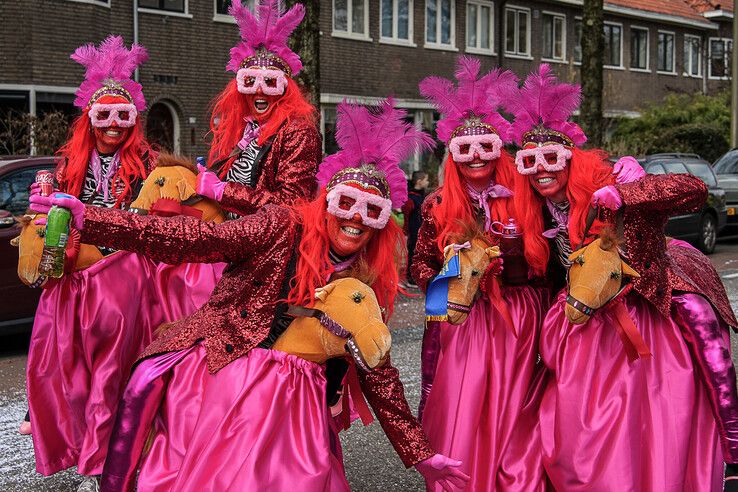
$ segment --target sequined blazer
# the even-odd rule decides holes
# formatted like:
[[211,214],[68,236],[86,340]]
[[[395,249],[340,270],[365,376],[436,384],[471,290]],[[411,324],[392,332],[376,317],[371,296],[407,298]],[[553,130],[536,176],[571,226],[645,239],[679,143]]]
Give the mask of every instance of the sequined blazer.
[[428,283],[436,276],[443,266],[444,260],[443,255],[436,243],[438,233],[437,226],[432,214],[433,207],[441,204],[441,186],[425,198],[421,208],[422,220],[421,226],[419,230],[410,273],[418,286],[424,291],[426,291]]
[[[198,341],[204,344],[209,372],[215,373],[229,363],[249,352],[268,336],[279,304],[280,292],[292,253],[297,247],[298,227],[289,208],[268,204],[254,214],[219,224],[204,222],[185,216],[170,217],[142,216],[122,211],[86,207],[82,240],[87,243],[140,253],[159,261],[173,264],[199,262],[203,263],[224,262],[230,263],[205,305],[186,318],[172,323],[164,333],[145,350],[142,357],[189,347]],[[397,369],[390,362],[369,373],[358,373],[362,389],[387,435],[404,464],[408,467],[434,455],[419,423],[413,416],[407,403]]]
[[712,303],[726,324],[733,327],[738,325],[726,295],[724,287],[714,267],[706,256],[695,250],[678,246],[667,247],[664,237],[664,228],[670,216],[697,212],[707,199],[707,187],[699,178],[685,174],[673,175],[647,175],[637,182],[615,185],[623,200],[624,241],[627,246],[630,265],[641,275],[634,283],[634,289],[648,300],[667,318],[671,318],[672,293],[681,291],[700,294]]
[[255,188],[238,183],[230,182],[226,185],[220,204],[224,210],[243,216],[255,213],[260,208],[267,204],[286,204],[295,202],[299,198],[311,199],[315,195],[317,188],[316,174],[321,157],[321,139],[320,134],[314,125],[303,120],[295,120],[284,125],[275,135],[264,155],[258,159],[258,179]]

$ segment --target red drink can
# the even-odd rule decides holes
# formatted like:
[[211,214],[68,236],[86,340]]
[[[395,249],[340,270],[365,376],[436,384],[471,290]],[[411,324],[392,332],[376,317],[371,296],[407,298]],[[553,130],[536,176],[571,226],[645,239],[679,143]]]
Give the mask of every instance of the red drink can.
[[35,180],[40,186],[41,190],[40,194],[43,196],[49,196],[53,190],[53,181],[54,177],[52,172],[47,170],[41,170],[36,172]]

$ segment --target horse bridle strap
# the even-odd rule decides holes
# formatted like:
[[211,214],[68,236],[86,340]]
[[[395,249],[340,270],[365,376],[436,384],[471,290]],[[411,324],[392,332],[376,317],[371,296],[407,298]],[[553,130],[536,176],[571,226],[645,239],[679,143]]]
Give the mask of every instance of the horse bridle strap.
[[633,286],[631,283],[624,283],[618,291],[599,308],[593,308],[575,298],[570,294],[567,293],[566,303],[588,316],[591,316],[600,309],[604,308],[614,301],[615,301],[629,293]]
[[346,339],[346,346],[349,353],[360,368],[368,373],[371,369],[366,362],[352,334],[344,328],[336,321],[324,312],[315,308],[308,308],[301,306],[290,305],[287,310],[287,314],[297,317],[311,317],[317,319],[323,327],[333,334],[341,338]]
[[471,307],[469,306],[448,301],[447,304],[447,308],[451,310],[468,314],[471,310]]

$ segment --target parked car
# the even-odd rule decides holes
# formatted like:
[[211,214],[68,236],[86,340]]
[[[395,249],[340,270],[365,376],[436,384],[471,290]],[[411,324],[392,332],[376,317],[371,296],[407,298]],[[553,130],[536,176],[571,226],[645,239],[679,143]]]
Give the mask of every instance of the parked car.
[[11,157],[3,156],[0,160],[0,334],[8,334],[26,329],[31,326],[40,295],[42,289],[32,289],[22,283],[17,276],[18,250],[9,242],[20,233],[20,227],[12,217],[21,215],[27,210],[30,184],[34,181],[36,172],[40,170],[53,170],[58,162],[56,157]]
[[664,153],[651,155],[639,160],[648,174],[691,174],[701,179],[708,186],[708,197],[701,210],[695,213],[670,217],[666,227],[666,234],[672,237],[689,241],[695,244],[699,249],[708,254],[713,253],[718,235],[725,226],[727,221],[726,192],[718,184],[717,178],[710,164],[697,154],[675,153]]
[[732,226],[738,226],[738,149],[732,149],[715,161],[713,168],[718,180],[718,185],[724,189],[726,193],[727,207],[727,224],[731,230],[735,228]]

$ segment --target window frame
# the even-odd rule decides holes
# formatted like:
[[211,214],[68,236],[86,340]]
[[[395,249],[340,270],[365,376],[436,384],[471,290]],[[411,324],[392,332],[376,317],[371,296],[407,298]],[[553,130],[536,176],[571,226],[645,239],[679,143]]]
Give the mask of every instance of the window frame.
[[[532,17],[530,8],[512,4],[505,5],[504,13],[503,28],[505,41],[504,52],[506,58],[533,60],[531,53],[531,30],[531,19]],[[514,11],[516,14],[516,27],[519,28],[518,15],[520,12],[527,14],[526,51],[521,53],[518,46],[516,51],[508,51],[507,46],[507,15],[508,11]],[[517,44],[520,37],[518,33],[519,29],[516,29],[515,44]]]
[[[702,66],[703,62],[702,57],[703,52],[702,37],[698,35],[684,33],[684,43],[683,76],[695,78],[702,78]],[[690,38],[698,40],[698,47],[697,51],[698,61],[697,65],[698,67],[698,74],[693,74],[688,70],[691,66],[692,57],[691,49],[689,53],[689,58],[687,55],[687,43]]]
[[[629,39],[629,46],[631,50],[631,54],[629,66],[629,70],[634,72],[649,73],[651,72],[650,59],[650,28],[644,26],[636,25],[631,25],[630,28],[631,36]],[[632,40],[633,42],[632,33],[633,31],[637,31],[646,32],[646,61],[645,68],[633,67],[632,51]]]
[[379,42],[383,44],[389,44],[394,45],[415,47],[417,46],[414,40],[414,0],[408,0],[408,39],[396,38],[395,33],[399,32],[398,26],[399,14],[398,0],[390,0],[393,5],[393,12],[392,23],[393,37],[387,37],[382,34],[382,0],[379,0],[378,4],[379,16]]
[[[575,16],[572,25],[572,29],[573,43],[571,57],[570,59],[572,64],[576,66],[580,66],[582,61],[581,44],[581,38],[577,44],[576,33],[576,24],[579,23],[580,25],[580,35],[581,37],[583,26],[583,20],[581,16]],[[578,62],[576,59],[576,50],[578,46],[580,53],[580,59]]]
[[101,7],[107,8],[111,8],[111,0],[66,0],[69,1],[91,5],[95,5]]
[[624,46],[623,35],[624,31],[622,23],[607,21],[603,22],[603,36],[605,26],[616,27],[620,28],[620,34],[619,59],[620,65],[610,65],[603,63],[603,69],[620,70],[625,70],[623,63],[623,54]]
[[332,0],[331,19],[331,36],[334,37],[370,42],[374,40],[369,36],[369,19],[370,15],[369,6],[369,0],[363,0],[364,4],[364,33],[356,33],[352,31],[352,20],[353,0],[346,0],[347,6],[347,31],[336,30],[335,25],[335,0]]
[[479,34],[481,31],[481,17],[479,14],[482,6],[490,7],[490,21],[489,25],[490,33],[490,48],[488,49],[468,45],[468,36],[465,36],[465,49],[466,53],[497,56],[495,40],[496,29],[495,28],[496,14],[494,1],[490,0],[467,0],[466,4],[467,8],[466,15],[466,22],[465,34],[468,35],[468,9],[469,5],[475,5],[477,8],[477,38],[479,43],[481,38]]
[[164,16],[185,18],[192,19],[193,15],[189,13],[189,0],[183,0],[184,11],[183,12],[160,9],[160,8],[143,7],[138,4],[137,12]]
[[446,51],[459,51],[456,45],[456,13],[456,0],[449,0],[450,12],[450,44],[445,44],[439,41],[433,42],[428,41],[427,11],[428,11],[428,2],[435,2],[437,15],[436,20],[436,39],[441,40],[441,16],[437,14],[440,13],[440,4],[442,0],[425,0],[424,7],[424,48]]
[[[552,63],[566,63],[567,45],[567,17],[565,13],[543,10],[541,12],[542,36],[542,48],[541,61]],[[561,40],[562,42],[562,54],[561,58],[549,57],[544,56],[543,51],[543,17],[547,15],[553,17],[554,21],[557,17],[563,19],[562,26]],[[555,25],[555,22],[552,22],[552,29]],[[552,32],[552,42],[555,44]],[[553,45],[552,47],[552,55],[553,53]]]
[[[657,74],[664,75],[678,75],[676,68],[676,33],[673,31],[658,29],[657,32],[657,63],[656,67],[657,71]],[[661,34],[670,35],[672,36],[672,71],[664,70],[659,69],[659,59],[660,55],[659,42],[659,38]]]
[[[227,23],[232,24],[236,24],[236,21],[234,17],[227,13],[223,14],[218,12],[217,7],[218,0],[213,0],[213,4],[214,12],[213,21]],[[255,4],[256,0],[247,0],[254,4]],[[240,1],[243,3],[243,0],[237,0]],[[251,8],[253,12],[253,5]]]
[[[730,80],[730,64],[732,56],[732,39],[720,37],[709,37],[708,40],[708,80]],[[712,45],[713,41],[722,41],[724,51],[723,54],[723,58],[726,70],[726,75],[720,76],[716,76],[712,75]],[[728,42],[731,46],[729,51],[727,47]]]

